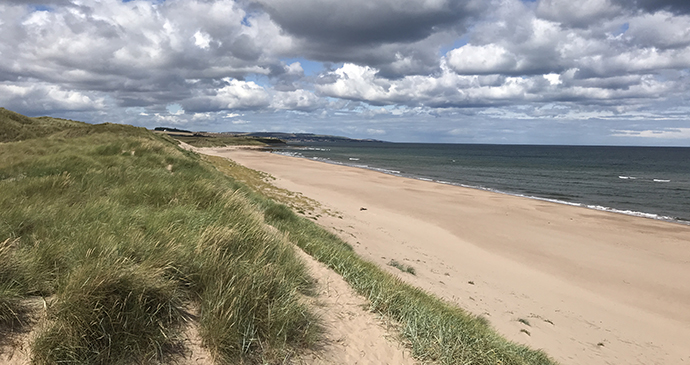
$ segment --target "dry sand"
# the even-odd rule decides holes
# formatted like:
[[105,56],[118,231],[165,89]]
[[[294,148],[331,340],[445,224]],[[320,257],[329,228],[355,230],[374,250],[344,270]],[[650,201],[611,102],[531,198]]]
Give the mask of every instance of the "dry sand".
[[305,263],[311,274],[317,281],[317,296],[312,299],[311,307],[324,325],[324,336],[321,342],[317,344],[316,350],[301,354],[291,361],[296,364],[323,365],[353,365],[357,364],[368,365],[413,365],[418,363],[412,358],[410,353],[395,336],[393,328],[387,325],[382,318],[378,318],[375,314],[366,310],[368,302],[365,298],[359,295],[346,283],[342,277],[298,248],[295,249]]
[[[487,318],[498,331],[511,340],[543,349],[562,364],[690,364],[690,227],[682,225],[393,176],[372,171],[248,150],[205,149],[200,152],[228,157],[250,168],[266,172],[277,178],[273,184],[315,199],[338,215],[320,217],[318,223],[336,232],[355,247],[359,254],[411,283]],[[386,265],[392,259],[414,267],[418,275],[413,276]]]

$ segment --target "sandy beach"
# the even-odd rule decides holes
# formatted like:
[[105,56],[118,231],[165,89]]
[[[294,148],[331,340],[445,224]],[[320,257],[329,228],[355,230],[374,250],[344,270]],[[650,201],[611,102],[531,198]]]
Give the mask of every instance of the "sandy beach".
[[[323,207],[337,213],[320,217],[318,223],[335,232],[352,245],[359,254],[409,282],[488,319],[495,328],[508,339],[542,349],[562,364],[690,364],[690,227],[683,225],[406,178],[371,171],[256,151],[236,149],[202,149],[203,153],[227,157],[250,168],[272,174],[276,186],[300,193],[321,203]],[[406,274],[386,264],[393,259],[415,268],[416,275]]]

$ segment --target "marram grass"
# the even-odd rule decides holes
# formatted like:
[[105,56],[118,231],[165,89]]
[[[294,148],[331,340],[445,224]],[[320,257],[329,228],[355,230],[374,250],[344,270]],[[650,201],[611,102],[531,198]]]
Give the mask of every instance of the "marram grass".
[[165,268],[144,264],[137,264],[126,258],[104,253],[108,258],[95,256],[88,258],[89,262],[75,268],[66,276],[64,284],[59,286],[57,294],[58,300],[52,309],[55,321],[33,344],[34,361],[38,363],[56,363],[101,364],[117,362],[126,363],[138,361],[149,362],[156,359],[164,359],[178,343],[179,329],[183,322],[182,294],[178,284],[165,275]]
[[[217,363],[275,363],[314,343],[320,328],[299,296],[310,293],[311,280],[285,237],[264,223],[263,215],[242,187],[201,160],[198,155],[179,149],[174,141],[141,128],[118,125],[71,125],[50,126],[50,120],[22,117],[2,109],[0,126],[17,127],[5,143],[0,143],[0,265],[0,333],[12,332],[20,324],[23,303],[38,296],[47,298],[47,320],[32,345],[32,361],[37,364],[71,363],[75,364],[150,363],[174,361],[186,353],[182,339],[186,321],[198,319],[201,339]],[[199,313],[188,313],[189,308],[199,308]]]

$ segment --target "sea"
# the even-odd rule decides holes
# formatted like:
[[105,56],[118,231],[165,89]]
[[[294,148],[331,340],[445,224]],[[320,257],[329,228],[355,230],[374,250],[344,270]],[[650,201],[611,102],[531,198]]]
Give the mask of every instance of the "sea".
[[411,143],[363,142],[303,142],[273,149],[273,153],[374,170],[388,174],[518,196],[690,225],[690,148],[680,147],[563,146],[540,145],[429,144]]

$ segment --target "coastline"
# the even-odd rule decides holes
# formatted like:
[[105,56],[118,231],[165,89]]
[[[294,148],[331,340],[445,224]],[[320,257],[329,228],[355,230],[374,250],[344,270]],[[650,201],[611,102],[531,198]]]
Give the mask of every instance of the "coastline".
[[[690,352],[685,348],[690,335],[690,284],[682,279],[690,276],[690,226],[571,206],[385,174],[374,171],[248,150],[204,149],[199,152],[228,157],[245,166],[274,175],[276,186],[303,193],[338,214],[319,218],[318,223],[337,233],[354,247],[358,254],[398,275],[404,280],[457,304],[475,314],[484,316],[502,334],[511,340],[543,349],[563,364],[657,364],[690,362]],[[413,276],[386,265],[392,258],[412,266],[418,274]]]
[[[625,215],[662,221],[690,226],[690,220],[661,214],[625,209],[621,209],[597,204],[593,204],[582,202],[575,202],[534,195],[530,195],[487,187],[481,186],[469,185],[461,183],[442,180],[427,176],[417,175],[409,173],[401,173],[401,171],[385,168],[337,161],[326,158],[310,158],[297,153],[269,149],[265,151],[285,156],[315,161],[341,166],[360,168],[400,177],[449,185],[507,195],[524,198],[544,201],[553,203],[560,204]],[[620,179],[631,179],[630,177],[624,176],[619,176]],[[359,158],[349,160],[353,161],[359,161]],[[661,180],[653,179],[656,182]],[[670,180],[663,180],[664,183]]]

